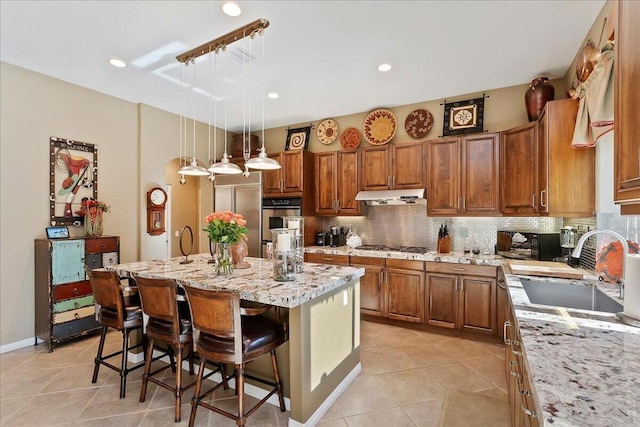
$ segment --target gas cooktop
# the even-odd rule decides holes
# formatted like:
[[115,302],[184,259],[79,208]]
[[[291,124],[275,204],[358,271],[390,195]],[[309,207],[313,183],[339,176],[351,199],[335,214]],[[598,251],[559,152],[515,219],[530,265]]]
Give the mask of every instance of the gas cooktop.
[[412,253],[417,253],[419,254],[428,252],[427,247],[403,246],[398,246],[376,245],[363,245],[354,248],[360,250],[385,251],[405,252]]

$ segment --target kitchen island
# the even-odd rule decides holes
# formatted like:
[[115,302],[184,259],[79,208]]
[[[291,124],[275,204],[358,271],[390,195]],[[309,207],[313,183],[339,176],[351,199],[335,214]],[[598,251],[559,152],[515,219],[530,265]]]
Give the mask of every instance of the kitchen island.
[[[180,264],[183,258],[113,265],[105,268],[115,271],[122,277],[130,277],[134,273],[145,277],[174,279],[181,285],[187,285],[205,289],[238,291],[242,300],[268,304],[288,309],[289,325],[289,341],[277,350],[286,395],[289,399],[290,417],[289,426],[315,425],[361,370],[359,355],[360,338],[359,291],[359,279],[365,272],[360,268],[304,263],[304,273],[295,275],[295,280],[290,282],[278,282],[273,280],[273,266],[270,260],[255,258],[245,258],[252,267],[245,269],[236,269],[230,277],[215,276],[207,254],[199,254],[192,257],[193,263]],[[248,366],[258,371],[259,376],[263,372],[270,376],[270,362],[259,360]]]
[[[509,296],[520,336],[520,344],[537,406],[535,419],[539,425],[582,426],[640,426],[640,329],[617,322],[614,314],[557,308],[532,304],[524,291],[522,281],[529,278],[521,276],[506,275]],[[617,291],[616,286],[598,282],[597,287],[614,298]],[[581,280],[566,281],[579,286],[589,283]]]

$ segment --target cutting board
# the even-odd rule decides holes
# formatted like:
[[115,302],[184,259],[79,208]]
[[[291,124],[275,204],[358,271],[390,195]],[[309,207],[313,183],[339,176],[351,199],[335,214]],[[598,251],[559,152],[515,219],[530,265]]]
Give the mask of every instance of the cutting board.
[[512,274],[521,275],[543,276],[548,277],[555,277],[573,279],[582,279],[584,273],[560,262],[542,261],[520,260],[509,260],[508,263]]

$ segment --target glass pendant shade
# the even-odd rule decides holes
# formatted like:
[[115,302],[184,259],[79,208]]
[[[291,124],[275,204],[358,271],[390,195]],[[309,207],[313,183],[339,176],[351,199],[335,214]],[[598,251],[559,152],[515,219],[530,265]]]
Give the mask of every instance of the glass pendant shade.
[[230,162],[227,154],[225,153],[222,158],[220,162],[212,165],[207,171],[216,174],[226,175],[241,174],[242,172],[239,166]]
[[280,169],[281,165],[274,159],[267,157],[266,152],[264,146],[260,148],[259,156],[252,158],[245,162],[245,166],[252,169],[261,170],[273,170]]
[[182,175],[193,176],[209,176],[209,171],[203,167],[197,165],[197,159],[193,158],[188,166],[184,166],[177,172]]

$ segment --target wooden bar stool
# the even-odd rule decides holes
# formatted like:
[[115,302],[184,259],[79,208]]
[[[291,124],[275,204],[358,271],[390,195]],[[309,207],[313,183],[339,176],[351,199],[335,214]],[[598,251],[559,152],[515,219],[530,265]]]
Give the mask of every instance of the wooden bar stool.
[[[126,379],[129,372],[144,366],[144,362],[140,363],[128,368],[127,361],[128,351],[144,345],[138,344],[129,347],[129,336],[132,331],[143,327],[142,311],[136,294],[125,297],[121,287],[119,277],[116,272],[91,270],[87,270],[96,304],[99,306],[97,314],[98,322],[102,327],[101,335],[92,379],[92,383],[96,383],[100,366],[103,365],[116,371],[120,374],[120,398],[124,398],[126,393]],[[123,333],[122,349],[107,356],[103,356],[104,345],[108,328],[113,328]],[[120,367],[111,364],[106,360],[121,354]]]
[[[196,344],[196,350],[200,357],[200,363],[190,417],[189,426],[194,426],[197,408],[201,406],[235,420],[238,426],[244,426],[247,418],[274,394],[278,394],[280,409],[285,412],[284,400],[275,349],[286,341],[284,328],[281,322],[259,315],[242,315],[239,294],[234,292],[206,290],[185,286],[194,326],[200,332]],[[218,384],[205,392],[201,393],[204,368],[206,361],[222,363],[233,363],[235,367],[236,389],[238,397],[238,407],[237,414],[233,414],[202,401],[223,384]],[[244,377],[263,383],[272,387],[267,395],[249,410],[245,410],[244,389]],[[270,352],[274,376],[273,382],[245,374],[245,365]],[[263,309],[252,309],[250,314],[257,314],[266,311],[267,307]]]

